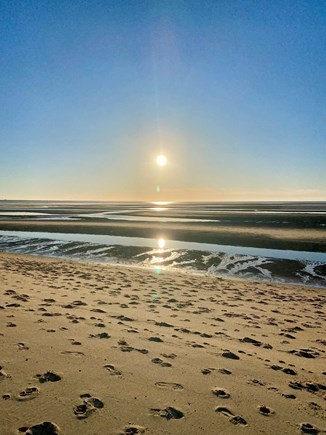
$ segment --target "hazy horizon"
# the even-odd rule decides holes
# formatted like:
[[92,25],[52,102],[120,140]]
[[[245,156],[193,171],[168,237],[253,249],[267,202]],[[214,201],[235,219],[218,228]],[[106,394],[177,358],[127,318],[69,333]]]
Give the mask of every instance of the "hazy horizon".
[[243,201],[239,200],[231,201],[197,200],[163,201],[139,200],[135,200],[131,199],[127,200],[106,200],[84,199],[47,199],[43,198],[37,199],[20,199],[16,198],[14,199],[0,198],[0,203],[7,202],[21,203],[25,202],[34,203],[32,202],[39,203],[72,203],[70,204],[79,203],[88,204],[94,203],[113,204],[117,203],[126,204],[152,204],[158,206],[167,206],[175,204],[221,204],[219,205],[228,204],[249,204],[247,205],[254,204],[303,204],[326,204],[326,201],[322,200],[269,200],[251,200]]

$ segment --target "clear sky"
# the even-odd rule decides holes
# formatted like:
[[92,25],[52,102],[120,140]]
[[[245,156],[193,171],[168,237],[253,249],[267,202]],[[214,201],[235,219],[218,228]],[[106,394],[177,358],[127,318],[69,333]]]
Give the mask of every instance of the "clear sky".
[[[326,2],[322,0],[160,0],[51,0],[0,1],[0,198],[17,199],[166,200],[326,200]],[[154,159],[160,152],[168,157],[168,165],[158,168]]]

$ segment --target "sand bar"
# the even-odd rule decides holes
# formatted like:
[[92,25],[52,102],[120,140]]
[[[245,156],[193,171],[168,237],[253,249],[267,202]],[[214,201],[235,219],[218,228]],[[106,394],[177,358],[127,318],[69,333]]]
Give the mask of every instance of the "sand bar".
[[192,242],[207,243],[275,249],[298,250],[316,252],[326,252],[326,246],[325,229],[307,228],[287,228],[273,227],[210,225],[176,223],[140,222],[81,222],[77,221],[71,222],[56,221],[0,220],[0,230],[9,231],[31,231],[69,233],[113,235],[117,236],[157,238],[164,236],[167,240],[180,240]]

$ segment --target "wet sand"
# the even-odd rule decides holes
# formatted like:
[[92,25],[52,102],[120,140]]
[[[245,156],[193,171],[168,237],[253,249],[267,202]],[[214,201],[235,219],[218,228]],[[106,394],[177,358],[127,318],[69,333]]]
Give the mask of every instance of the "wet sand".
[[0,254],[0,410],[0,435],[42,433],[37,431],[42,423],[48,434],[188,434],[281,434],[320,433],[326,429],[325,330],[325,289],[198,276],[164,271],[160,274],[139,268],[101,265],[11,254]]
[[291,228],[248,226],[231,226],[212,224],[178,223],[130,222],[117,221],[111,222],[50,221],[32,221],[16,219],[16,221],[10,220],[0,220],[0,230],[15,231],[31,231],[110,235],[119,236],[152,238],[156,239],[163,236],[168,240],[178,240],[192,242],[205,243],[274,249],[297,250],[315,252],[326,252],[326,246],[325,229],[303,228]]

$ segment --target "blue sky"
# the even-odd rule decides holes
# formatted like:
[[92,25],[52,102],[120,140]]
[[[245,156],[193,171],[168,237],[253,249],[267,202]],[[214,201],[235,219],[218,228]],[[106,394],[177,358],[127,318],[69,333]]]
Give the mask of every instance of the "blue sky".
[[[14,199],[193,200],[326,200],[326,5],[325,1],[237,0],[94,1],[8,1],[0,0],[0,79],[1,93],[0,116],[0,198]],[[160,170],[155,164],[155,156],[161,152],[168,156],[168,165]]]

